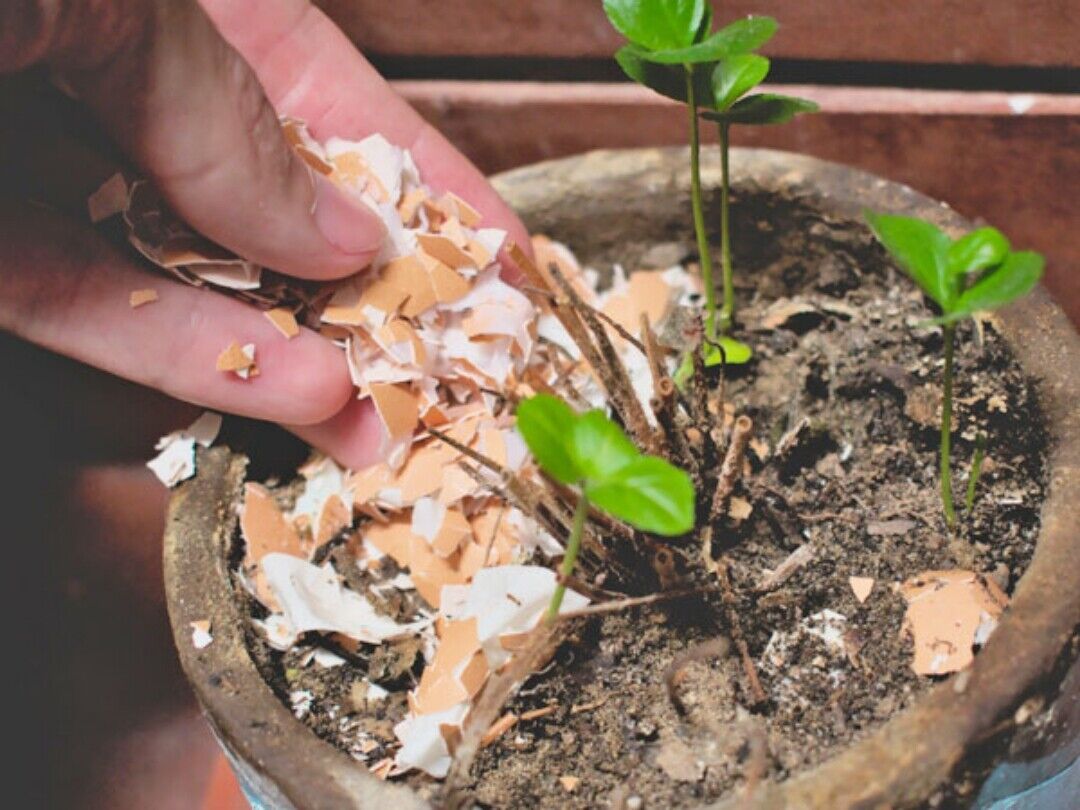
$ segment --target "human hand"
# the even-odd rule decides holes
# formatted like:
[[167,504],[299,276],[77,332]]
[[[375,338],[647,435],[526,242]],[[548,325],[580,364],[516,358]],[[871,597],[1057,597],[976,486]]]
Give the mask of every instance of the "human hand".
[[[174,210],[198,231],[249,260],[299,278],[336,279],[364,268],[377,251],[383,226],[367,208],[308,170],[286,145],[278,125],[279,115],[302,119],[315,137],[359,139],[375,131],[411,151],[427,183],[437,190],[452,189],[520,243],[527,243],[524,229],[478,171],[396,94],[332,23],[304,0],[151,0],[72,0],[59,4],[38,0],[13,0],[0,8],[0,73],[42,63],[50,66],[93,112],[126,155],[153,182]],[[370,403],[356,400],[343,353],[312,331],[285,342],[259,312],[229,297],[153,276],[160,298],[153,306],[130,310],[127,293],[148,283],[149,273],[86,227],[40,207],[13,200],[0,205],[0,326],[26,339],[183,400],[219,410],[279,422],[351,468],[374,462],[379,427]],[[258,344],[260,376],[247,381],[214,370],[217,354],[232,341]]]

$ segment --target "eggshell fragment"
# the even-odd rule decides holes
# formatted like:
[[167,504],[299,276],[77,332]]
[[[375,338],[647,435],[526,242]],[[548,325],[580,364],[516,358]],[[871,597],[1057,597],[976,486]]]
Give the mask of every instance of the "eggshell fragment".
[[401,624],[379,613],[363,595],[344,587],[332,570],[316,566],[302,559],[286,554],[274,552],[263,557],[260,566],[270,590],[282,608],[284,615],[295,632],[315,631],[341,634],[361,642],[375,644],[412,635],[428,625],[428,620]]
[[88,196],[87,205],[90,222],[95,224],[124,211],[128,204],[129,190],[121,173],[114,173],[103,184]]
[[370,386],[370,390],[380,421],[391,439],[410,438],[419,422],[419,414],[417,398],[405,386],[380,384]]
[[473,266],[473,260],[470,255],[446,236],[439,234],[418,234],[417,239],[424,252],[429,256],[441,262],[450,268],[459,269]]
[[244,379],[253,373],[255,366],[255,348],[253,344],[247,344],[243,346],[234,341],[221,352],[216,361],[216,370],[223,372],[232,372]]
[[137,308],[156,301],[159,299],[158,292],[150,287],[145,289],[139,289],[131,291],[129,298],[129,304],[132,309]]
[[919,675],[940,675],[959,671],[972,664],[975,646],[981,646],[991,634],[1009,599],[995,583],[969,570],[925,571],[904,582],[899,591],[909,604],[904,619],[904,628],[914,641],[913,669]]
[[195,444],[209,447],[217,437],[222,421],[221,415],[211,412],[204,412],[199,418],[185,429],[171,433],[159,439],[155,447],[159,452],[157,456],[147,463],[147,466],[164,485],[171,487],[195,475]]
[[212,643],[213,639],[210,632],[211,626],[210,620],[198,620],[190,622],[190,626],[192,630],[192,644],[195,649],[204,649]]
[[299,326],[294,315],[290,310],[283,308],[275,308],[264,312],[264,315],[286,339],[291,339],[299,334]]
[[849,579],[850,586],[858,602],[863,603],[869,596],[875,583],[875,579],[870,577],[851,576]]

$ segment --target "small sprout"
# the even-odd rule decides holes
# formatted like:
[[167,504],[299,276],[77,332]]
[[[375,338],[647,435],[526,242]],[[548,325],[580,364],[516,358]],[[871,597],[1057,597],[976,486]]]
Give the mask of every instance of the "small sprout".
[[[875,235],[904,270],[941,310],[940,316],[927,323],[943,327],[944,364],[940,451],[941,494],[946,522],[951,531],[956,523],[951,477],[951,433],[955,326],[957,321],[981,311],[997,309],[1028,294],[1043,274],[1044,257],[1032,251],[1013,252],[1005,236],[993,227],[979,228],[954,241],[932,223],[915,218],[882,214],[866,211],[864,215]],[[977,448],[969,480],[966,506],[971,509],[984,449]]]
[[[703,208],[700,172],[700,142],[698,109],[717,109],[713,77],[718,64],[754,50],[770,39],[776,31],[777,22],[769,17],[747,17],[712,33],[712,8],[703,0],[604,0],[604,9],[612,25],[630,41],[616,53],[615,59],[630,78],[660,94],[686,104],[689,115],[691,195],[692,213],[706,299],[705,335],[712,341],[721,340],[724,352],[706,343],[706,364],[746,362],[750,356],[750,347],[716,333],[717,301]],[[725,312],[730,306],[730,294],[725,292]]]
[[[724,297],[719,322],[720,333],[724,335],[730,328],[734,318],[734,294],[730,239],[730,213],[729,208],[730,186],[729,164],[730,132],[731,125],[764,125],[785,123],[801,113],[818,111],[815,102],[788,96],[764,93],[747,96],[746,94],[765,79],[770,69],[770,60],[755,53],[743,52],[723,58],[713,67],[711,76],[712,104],[710,110],[702,114],[705,119],[717,122],[721,157],[721,251]],[[738,362],[730,357],[726,362]]]
[[572,573],[580,548],[583,531],[590,504],[644,531],[669,536],[685,534],[694,527],[694,491],[689,476],[663,459],[641,453],[617,424],[597,409],[579,415],[557,397],[541,394],[522,402],[517,411],[517,426],[538,465],[551,477],[564,484],[578,487],[579,493],[572,526],[560,572],[561,577],[548,610],[548,622],[556,617],[565,592],[565,579]]

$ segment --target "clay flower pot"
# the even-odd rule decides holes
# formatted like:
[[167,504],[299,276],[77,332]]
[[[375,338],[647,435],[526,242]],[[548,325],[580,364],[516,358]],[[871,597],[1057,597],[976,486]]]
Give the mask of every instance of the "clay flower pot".
[[[917,805],[949,777],[955,766],[1038,689],[1058,693],[1080,619],[1080,339],[1058,306],[1042,290],[999,314],[1003,332],[1024,372],[1038,380],[1041,403],[1051,434],[1050,479],[1035,556],[1015,589],[1009,610],[971,668],[929,690],[912,706],[839,755],[780,784],[762,784],[745,807],[800,808],[899,807]],[[247,461],[222,447],[201,454],[197,477],[179,488],[172,499],[165,540],[165,576],[171,621],[182,664],[212,726],[229,755],[248,793],[266,808],[420,807],[424,803],[406,788],[380,781],[296,720],[261,678],[246,649],[247,624],[229,578],[230,554],[237,528],[236,510]],[[585,264],[619,260],[631,266],[658,243],[690,242],[685,150],[672,149],[598,152],[523,168],[496,177],[496,185],[531,228],[569,244]],[[950,209],[903,186],[849,168],[801,156],[765,150],[733,150],[734,188],[796,200],[834,221],[856,221],[864,207],[928,218],[955,233],[973,227]],[[1006,762],[990,775],[982,794],[1010,795],[1055,774],[1074,757],[1080,718],[1060,711],[1057,729],[1015,732]],[[190,622],[210,618],[214,642],[199,651],[191,644]],[[1061,706],[1080,703],[1080,668],[1072,664]]]

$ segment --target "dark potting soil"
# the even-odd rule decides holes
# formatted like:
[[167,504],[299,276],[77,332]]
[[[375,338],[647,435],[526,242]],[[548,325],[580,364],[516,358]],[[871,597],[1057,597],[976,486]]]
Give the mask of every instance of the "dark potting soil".
[[[1047,435],[1032,383],[1022,374],[990,319],[959,327],[954,443],[954,480],[960,509],[977,434],[985,432],[989,443],[973,511],[961,514],[959,540],[950,542],[941,513],[937,451],[941,367],[941,331],[917,326],[930,314],[917,290],[889,263],[861,225],[830,221],[790,203],[780,217],[771,198],[746,196],[736,208],[736,266],[742,270],[740,333],[756,350],[753,362],[728,374],[725,400],[754,420],[758,452],[748,453],[753,472],[735,491],[737,505],[716,532],[728,554],[744,630],[769,701],[752,709],[739,657],[710,643],[729,634],[719,596],[693,597],[582,620],[547,668],[531,677],[505,708],[517,714],[554,705],[553,713],[515,726],[480,753],[464,791],[481,807],[687,807],[718,798],[761,778],[780,779],[822,762],[911,704],[934,680],[913,674],[911,641],[900,632],[906,605],[893,586],[926,569],[970,568],[986,575],[1010,592],[1033,554],[1046,482]],[[301,665],[298,653],[275,653],[252,631],[250,648],[265,678],[288,705],[290,693],[310,692],[301,720],[320,736],[370,764],[393,752],[393,726],[406,712],[405,694],[422,670],[423,658],[415,641],[367,649],[335,669]],[[762,591],[763,577],[803,544],[812,546],[812,558],[781,583]],[[403,778],[423,795],[436,800],[442,784],[417,773]],[[851,575],[876,579],[870,597],[860,605],[847,581]],[[365,677],[392,690],[383,701],[365,700]],[[801,424],[792,447],[778,459],[777,442]],[[785,320],[776,302],[794,298],[800,303]],[[966,800],[953,792],[948,806],[963,806]]]

